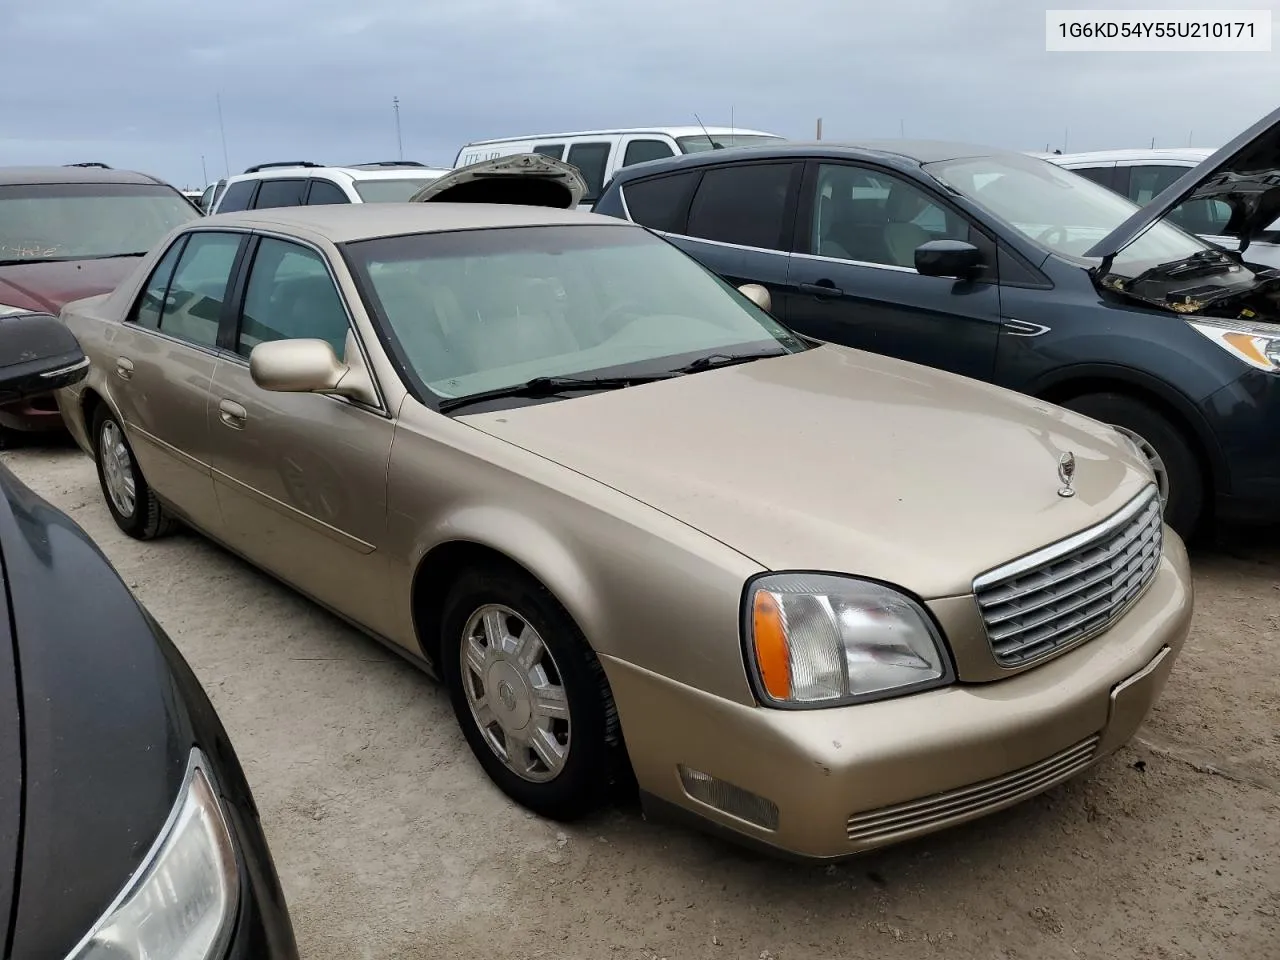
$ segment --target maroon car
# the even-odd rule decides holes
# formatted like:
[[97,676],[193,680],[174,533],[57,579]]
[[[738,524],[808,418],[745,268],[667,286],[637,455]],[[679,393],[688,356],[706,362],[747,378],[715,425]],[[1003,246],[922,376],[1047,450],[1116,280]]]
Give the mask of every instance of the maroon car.
[[[175,188],[152,176],[93,164],[58,167],[0,167],[0,323],[5,315],[29,310],[57,315],[66,302],[111,291],[136,265],[135,261],[173,228],[201,215],[195,206]],[[51,395],[0,407],[0,446],[7,431],[25,432],[63,429],[54,399]]]

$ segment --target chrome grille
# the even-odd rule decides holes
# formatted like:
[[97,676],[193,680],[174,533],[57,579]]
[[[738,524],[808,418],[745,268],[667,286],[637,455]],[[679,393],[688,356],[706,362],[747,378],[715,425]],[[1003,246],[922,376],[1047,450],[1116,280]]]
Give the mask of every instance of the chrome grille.
[[1103,523],[1030,556],[979,576],[973,585],[994,657],[1002,666],[1019,666],[1098,632],[1111,625],[1153,580],[1161,555],[1163,526],[1161,504],[1154,486]]
[[981,815],[1008,806],[1043,791],[1081,771],[1093,761],[1100,738],[1095,734],[1047,758],[1008,774],[957,789],[851,816],[847,822],[847,838],[859,848],[882,845],[900,835],[928,828],[933,829]]

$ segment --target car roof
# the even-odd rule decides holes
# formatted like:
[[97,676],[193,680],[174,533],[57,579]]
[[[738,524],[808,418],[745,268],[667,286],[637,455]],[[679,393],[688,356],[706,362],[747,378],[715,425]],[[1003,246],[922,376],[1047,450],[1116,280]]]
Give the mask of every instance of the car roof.
[[714,135],[740,135],[776,137],[780,135],[754,129],[722,126],[652,126],[653,127],[618,128],[522,135],[471,141],[465,147],[507,143],[518,141],[578,137],[647,134],[661,133],[674,137],[701,135],[707,133]]
[[439,176],[451,171],[446,167],[424,167],[416,166],[365,168],[334,166],[301,166],[273,167],[245,174],[233,175],[228,181],[280,178],[290,178],[322,176],[326,174],[336,174],[348,177],[353,180],[414,179]]
[[635,227],[626,221],[592,213],[535,206],[477,203],[451,203],[428,201],[409,203],[342,204],[269,208],[253,211],[219,214],[193,221],[194,227],[237,226],[252,229],[300,230],[321,235],[336,243],[415,233],[445,232],[469,229],[493,229],[561,225],[591,225]]
[[853,141],[783,141],[777,144],[742,146],[654,160],[625,167],[614,174],[614,181],[621,182],[670,170],[749,159],[786,159],[823,158],[864,160],[904,169],[938,161],[969,157],[1006,156],[1026,156],[1015,151],[949,141],[885,139]]
[[1198,164],[1213,154],[1214,148],[1188,148],[1126,149],[1119,149],[1061,154],[1048,154],[1038,153],[1033,155],[1058,163],[1097,162],[1122,162],[1140,160],[1168,160]]
[[158,178],[134,171],[92,167],[36,166],[0,166],[0,185],[68,183],[163,184]]

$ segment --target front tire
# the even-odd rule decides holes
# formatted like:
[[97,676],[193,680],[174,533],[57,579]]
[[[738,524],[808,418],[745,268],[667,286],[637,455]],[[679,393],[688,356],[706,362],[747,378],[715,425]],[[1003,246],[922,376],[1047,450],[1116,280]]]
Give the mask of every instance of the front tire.
[[109,510],[118,527],[129,536],[141,540],[148,540],[165,535],[172,529],[173,522],[143,477],[118,418],[110,409],[104,405],[99,407],[93,419],[92,429],[94,456],[101,488]]
[[1190,539],[1198,530],[1204,513],[1206,482],[1202,466],[1189,439],[1175,424],[1149,404],[1124,394],[1098,393],[1073,398],[1062,404],[1067,408],[1117,428],[1137,444],[1153,469],[1165,501],[1164,514],[1166,523],[1185,539]]
[[442,615],[441,666],[456,716],[471,749],[489,777],[513,800],[539,815],[558,821],[574,821],[605,804],[622,768],[623,751],[618,718],[602,667],[576,624],[545,587],[518,569],[495,565],[463,571],[448,593]]

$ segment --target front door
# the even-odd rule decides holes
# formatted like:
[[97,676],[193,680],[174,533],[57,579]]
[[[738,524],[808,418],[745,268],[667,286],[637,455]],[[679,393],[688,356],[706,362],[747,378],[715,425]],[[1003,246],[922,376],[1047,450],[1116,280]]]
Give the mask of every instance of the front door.
[[[784,319],[794,330],[811,337],[925,364],[983,380],[993,376],[1000,325],[1000,301],[995,244],[940,197],[903,177],[874,168],[839,162],[812,162],[807,166],[797,229],[796,252],[791,258]],[[983,272],[977,279],[961,280],[920,275],[913,266],[916,247],[935,238],[971,241],[982,250],[986,261]]]
[[124,324],[112,325],[106,334],[112,402],[121,418],[141,472],[158,495],[186,520],[216,536],[220,529],[220,516],[211,480],[208,420],[209,390],[217,362],[219,326],[238,253],[246,234],[198,231],[181,236],[160,260]]
[[253,347],[262,341],[313,337],[327,341],[340,357],[358,346],[345,306],[325,258],[313,248],[267,236],[257,240],[231,345],[214,370],[208,421],[211,436],[213,479],[230,546],[322,603],[384,635],[393,631],[385,553],[387,468],[395,423],[386,412],[335,396],[263,391],[251,379],[248,360]]

